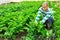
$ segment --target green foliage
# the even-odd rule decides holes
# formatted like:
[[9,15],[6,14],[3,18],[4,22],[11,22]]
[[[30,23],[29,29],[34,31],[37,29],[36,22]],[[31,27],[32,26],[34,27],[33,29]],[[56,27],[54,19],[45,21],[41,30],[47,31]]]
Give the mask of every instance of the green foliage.
[[[47,34],[48,31],[42,27],[45,25],[41,25],[43,24],[39,22],[36,26],[34,23],[34,21],[36,17],[37,13],[39,7],[41,7],[41,4],[44,2],[23,2],[19,3],[12,3],[0,6],[0,37],[4,37],[5,39],[6,40],[9,38],[12,38],[13,39],[17,37],[15,36],[19,34],[16,33],[18,33],[24,32],[25,29],[27,31],[26,40],[34,40],[34,36],[38,33],[42,33],[43,36],[46,36],[46,32]],[[59,39],[60,35],[60,18],[59,13],[60,15],[59,11],[60,13],[60,7],[59,9],[56,5],[55,7],[56,3],[52,2],[52,5],[49,7],[51,7],[55,10],[53,11],[57,11],[54,13],[55,20],[54,25],[54,27],[57,32],[56,31],[57,40]],[[49,35],[47,35],[47,36],[51,36]],[[43,17],[42,15],[41,18]],[[49,3],[50,5],[50,2]],[[57,16],[58,16],[58,17],[57,18]],[[51,34],[52,34],[52,33],[51,32]]]

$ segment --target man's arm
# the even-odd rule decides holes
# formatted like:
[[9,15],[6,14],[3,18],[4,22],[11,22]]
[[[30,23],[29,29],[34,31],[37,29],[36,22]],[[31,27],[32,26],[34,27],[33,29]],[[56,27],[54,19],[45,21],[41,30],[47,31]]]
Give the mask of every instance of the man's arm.
[[39,21],[41,12],[41,8],[39,8],[37,16],[35,20],[36,23]]
[[51,9],[47,12],[44,12],[48,14],[42,19],[42,21],[44,24],[46,20],[50,18],[53,14],[53,11]]

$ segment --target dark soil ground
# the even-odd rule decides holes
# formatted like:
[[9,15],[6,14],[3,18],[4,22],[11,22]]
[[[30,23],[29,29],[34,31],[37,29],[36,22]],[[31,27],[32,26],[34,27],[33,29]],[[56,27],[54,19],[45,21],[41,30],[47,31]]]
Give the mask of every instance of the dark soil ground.
[[[26,35],[27,34],[26,30],[25,32],[20,33],[17,35],[16,36],[16,40],[23,40],[23,38],[20,38]],[[4,40],[4,38],[2,37],[0,37],[0,40]],[[10,39],[7,40],[14,40],[12,39],[8,38]]]
[[[23,38],[21,37],[26,36],[27,32],[25,31],[21,33],[19,33],[16,35],[16,39],[15,40],[23,40]],[[36,34],[38,35],[35,35],[35,40],[40,40],[38,39],[43,40],[47,40],[41,36],[42,37],[38,37],[40,36],[40,34]],[[4,38],[2,37],[0,37],[0,40],[4,40]],[[55,39],[55,35],[51,38]],[[14,39],[9,38],[11,39],[7,39],[9,40],[13,40]]]

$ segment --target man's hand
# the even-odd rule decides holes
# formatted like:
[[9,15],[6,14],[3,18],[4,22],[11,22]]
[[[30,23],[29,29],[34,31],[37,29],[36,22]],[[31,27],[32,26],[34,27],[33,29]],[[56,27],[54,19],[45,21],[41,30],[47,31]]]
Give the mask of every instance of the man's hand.
[[38,22],[34,22],[34,25],[37,26]]
[[41,20],[40,23],[41,24],[43,25],[43,22]]
[[43,26],[43,22],[41,20],[40,22],[40,26],[42,29]]
[[41,21],[39,22],[34,22],[34,25],[37,26],[38,24],[42,26],[43,26],[43,22]]

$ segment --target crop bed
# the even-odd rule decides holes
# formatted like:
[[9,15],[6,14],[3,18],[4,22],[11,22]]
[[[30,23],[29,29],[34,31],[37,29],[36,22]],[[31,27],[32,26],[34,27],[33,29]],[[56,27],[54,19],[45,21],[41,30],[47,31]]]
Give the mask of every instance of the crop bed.
[[[2,40],[4,39],[5,40],[12,39],[10,40],[15,40],[18,34],[20,34],[21,37],[21,34],[20,33],[26,34],[22,37],[23,39],[24,40],[34,40],[34,36],[37,34],[41,35],[40,34],[41,32],[43,36],[46,36],[46,29],[43,29],[42,25],[43,27],[43,25],[38,24],[38,25],[37,27],[34,23],[37,13],[37,12],[39,8],[39,6],[40,8],[43,2],[22,2],[18,3],[11,3],[3,5],[0,6],[0,38],[2,38]],[[55,10],[54,16],[55,20],[54,21],[54,26],[53,27],[56,31],[56,40],[60,40],[60,7],[59,9],[55,2],[50,2],[52,3],[48,2],[50,7],[53,8],[54,12]]]

